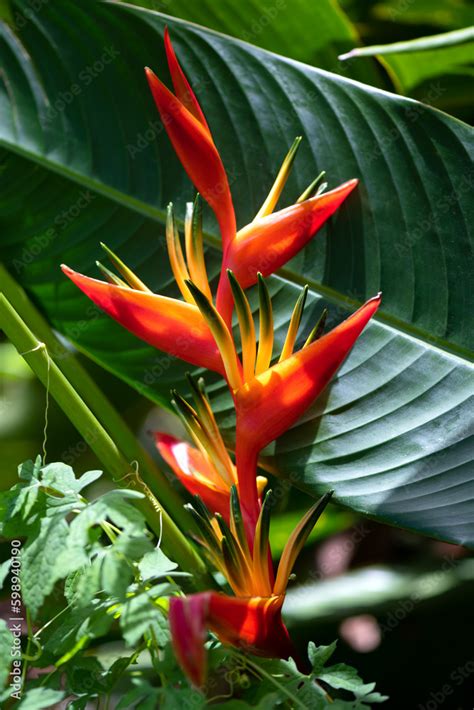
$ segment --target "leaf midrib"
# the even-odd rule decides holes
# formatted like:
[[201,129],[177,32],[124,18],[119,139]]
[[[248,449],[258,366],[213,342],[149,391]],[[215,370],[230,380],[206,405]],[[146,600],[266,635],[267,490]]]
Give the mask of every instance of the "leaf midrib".
[[[49,160],[43,156],[30,151],[0,138],[0,146],[76,183],[90,189],[112,200],[120,205],[159,222],[164,226],[166,222],[166,214],[164,210],[160,209],[120,191],[104,183],[70,169],[66,166]],[[474,353],[469,349],[436,336],[432,335],[425,330],[401,320],[387,313],[379,311],[373,319],[392,328],[396,331],[422,342],[434,349],[460,358],[463,364],[474,361]],[[360,306],[361,302],[343,294],[306,276],[302,276],[290,269],[283,268],[277,272],[279,276],[290,283],[301,286],[308,284],[312,290],[336,305],[351,310]],[[216,249],[221,250],[221,244],[218,238],[206,232],[204,238],[206,243]]]

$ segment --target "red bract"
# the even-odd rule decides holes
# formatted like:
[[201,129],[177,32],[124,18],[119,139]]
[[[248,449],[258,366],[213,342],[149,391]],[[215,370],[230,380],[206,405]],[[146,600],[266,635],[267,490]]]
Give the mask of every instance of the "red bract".
[[193,495],[199,495],[210,510],[227,517],[229,509],[230,484],[221,478],[212,463],[197,449],[185,442],[163,433],[157,432],[155,438],[158,451],[174,472],[186,489]]
[[173,644],[178,658],[192,682],[197,685],[202,685],[205,674],[206,662],[196,647],[202,645],[206,627],[214,632],[223,643],[239,647],[258,655],[288,659],[291,655],[301,668],[302,661],[297,654],[281,616],[287,583],[296,559],[307,538],[331,497],[331,493],[325,494],[304,516],[290,536],[283,552],[275,580],[269,559],[269,530],[270,492],[266,496],[254,532],[252,551],[247,544],[235,489],[233,488],[230,515],[230,528],[219,517],[213,520],[198,499],[196,509],[191,508],[203,532],[203,544],[212,560],[225,576],[235,593],[234,597],[210,591],[185,598],[174,598],[170,604],[170,618]]
[[213,209],[219,224],[224,246],[235,237],[236,226],[234,209],[226,172],[199,104],[177,60],[167,33],[165,39],[168,62],[174,85],[176,96],[166,87],[150,69],[146,67],[146,75],[157,107],[166,130],[176,152],[185,170],[198,191]]
[[381,299],[380,294],[366,302],[359,310],[323,337],[316,331],[312,333],[300,351],[293,352],[304,306],[307,289],[303,291],[295,306],[279,361],[271,365],[273,346],[273,319],[271,302],[263,277],[259,280],[260,312],[259,343],[256,347],[256,330],[247,298],[234,275],[229,271],[228,278],[237,313],[241,335],[243,365],[241,365],[231,334],[214,307],[192,283],[188,285],[201,312],[215,338],[221,353],[228,382],[233,395],[236,413],[236,462],[240,495],[246,519],[250,522],[250,532],[260,510],[255,479],[259,452],[268,444],[292,426],[326,387],[346,357],[362,331],[379,306]]
[[208,603],[203,594],[184,598],[178,597],[172,600],[170,609],[169,622],[176,655],[180,664],[186,672],[192,683],[198,687],[203,685],[205,680],[207,655],[204,646],[206,634],[206,626],[205,621],[208,612],[207,607]]
[[[203,685],[206,673],[206,659],[202,657],[203,647],[203,638],[209,629],[216,634],[223,643],[234,646],[258,655],[286,659],[290,657],[297,658],[297,653],[282,619],[281,612],[284,596],[238,598],[214,592],[206,592],[182,598],[177,596],[170,601],[170,622],[174,649],[181,664],[193,684],[198,686]],[[187,623],[192,617],[192,625],[190,628]]]
[[229,322],[233,304],[226,272],[227,268],[231,269],[243,289],[256,284],[259,271],[264,277],[272,274],[296,255],[309,241],[342,203],[358,184],[358,180],[353,179],[328,192],[295,204],[278,211],[256,219],[240,230],[224,252],[221,276],[217,293],[216,307]]
[[362,331],[380,304],[380,295],[371,299],[357,311],[330,332],[297,352],[278,362],[240,387],[234,394],[237,417],[236,434],[236,462],[241,490],[245,492],[245,502],[254,512],[254,517],[258,512],[258,500],[253,476],[259,452],[272,441],[278,438],[298,420],[326,387],[347,356]]

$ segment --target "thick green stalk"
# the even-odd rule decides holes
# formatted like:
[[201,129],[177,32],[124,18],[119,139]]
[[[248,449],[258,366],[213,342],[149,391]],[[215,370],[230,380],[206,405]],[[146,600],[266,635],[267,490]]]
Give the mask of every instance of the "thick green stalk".
[[[120,487],[132,487],[144,493],[143,485],[134,474],[133,468],[105,429],[57,365],[50,357],[44,343],[39,341],[20,317],[4,295],[0,293],[0,327],[26,361],[43,384],[48,387],[50,395],[54,398],[103,464],[106,471]],[[158,501],[155,507],[152,501],[153,497],[149,495],[141,501],[136,501],[148,523],[157,536],[162,536],[163,548],[185,570],[191,572],[198,587],[209,586],[210,582],[205,565],[190,543]],[[157,510],[158,505],[161,512]]]
[[129,462],[136,461],[142,478],[180,527],[185,530],[193,528],[194,523],[183,507],[182,502],[163,473],[158,468],[153,460],[140,444],[133,433],[86,370],[77,359],[73,352],[64,347],[55,335],[47,321],[36,308],[23,289],[10,274],[4,265],[0,263],[0,278],[1,290],[20,317],[34,333],[38,339],[46,345],[49,355],[116,443],[124,456]]

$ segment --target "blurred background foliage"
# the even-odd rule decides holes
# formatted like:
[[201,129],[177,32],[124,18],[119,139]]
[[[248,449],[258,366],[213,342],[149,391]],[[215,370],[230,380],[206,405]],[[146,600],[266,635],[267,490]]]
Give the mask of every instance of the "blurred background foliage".
[[[294,583],[286,604],[286,619],[298,642],[328,643],[340,636],[338,658],[356,666],[364,676],[377,679],[378,688],[391,696],[386,708],[471,708],[474,695],[474,659],[470,629],[474,628],[474,562],[467,550],[380,525],[332,505],[317,526],[299,562]],[[338,56],[357,46],[388,44],[463,28],[474,24],[474,3],[459,0],[341,0],[339,4],[332,0],[133,0],[132,4],[171,14],[254,43],[267,49],[374,86],[410,96],[471,122],[474,115],[473,42],[422,52],[398,53],[339,60]],[[1,489],[6,489],[15,481],[17,465],[42,450],[45,421],[45,391],[12,346],[4,340],[0,345],[1,400],[0,405]],[[83,363],[154,456],[150,431],[159,427],[179,435],[179,426],[171,415],[155,407],[122,382],[79,355]],[[52,400],[48,406],[47,460],[62,460],[72,465],[78,474],[101,465]],[[281,481],[272,481],[279,504],[272,525],[273,550],[276,557],[308,501],[305,495]]]
[[388,44],[446,32],[474,25],[474,3],[463,0],[351,0],[269,0],[243,0],[239,2],[207,0],[191,3],[186,0],[131,0],[132,4],[176,16],[233,36],[272,51],[356,80],[405,95],[427,103],[471,123],[474,117],[473,101],[474,87],[474,42],[425,52],[402,53],[340,61],[339,56],[356,46]]

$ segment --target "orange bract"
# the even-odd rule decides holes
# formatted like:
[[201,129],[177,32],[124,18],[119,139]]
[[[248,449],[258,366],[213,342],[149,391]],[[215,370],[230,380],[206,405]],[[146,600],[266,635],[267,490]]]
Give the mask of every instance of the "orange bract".
[[222,359],[209,329],[196,306],[178,300],[155,294],[115,285],[84,276],[63,265],[62,270],[94,303],[128,330],[152,346],[182,359],[194,365],[204,367],[224,374]]

